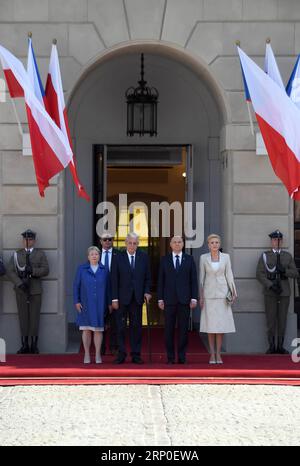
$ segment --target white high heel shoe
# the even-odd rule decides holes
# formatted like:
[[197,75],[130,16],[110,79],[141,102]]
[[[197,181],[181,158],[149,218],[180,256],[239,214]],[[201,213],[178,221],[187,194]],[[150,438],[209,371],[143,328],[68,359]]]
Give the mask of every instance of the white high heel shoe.
[[102,359],[101,356],[99,357],[96,356],[95,361],[96,364],[101,364],[102,363]]
[[91,362],[90,356],[89,355],[85,355],[84,358],[84,362],[83,360],[84,364],[90,364]]
[[209,364],[216,364],[217,363],[215,357],[215,356],[216,355],[212,354],[209,361]]

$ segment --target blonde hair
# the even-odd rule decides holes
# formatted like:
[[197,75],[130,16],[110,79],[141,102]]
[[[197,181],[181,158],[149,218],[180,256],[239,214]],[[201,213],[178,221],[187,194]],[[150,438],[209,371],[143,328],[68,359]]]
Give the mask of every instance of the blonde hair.
[[211,239],[215,238],[219,240],[219,241],[221,245],[221,237],[217,234],[213,234],[215,233],[211,234],[207,237],[207,243],[210,242]]
[[91,251],[95,250],[100,256],[100,251],[98,247],[96,246],[92,246],[88,248],[87,253],[89,255]]

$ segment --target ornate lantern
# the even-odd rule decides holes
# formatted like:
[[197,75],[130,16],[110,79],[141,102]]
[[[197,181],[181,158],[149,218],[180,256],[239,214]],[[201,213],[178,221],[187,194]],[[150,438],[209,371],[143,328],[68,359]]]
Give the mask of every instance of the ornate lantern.
[[159,94],[156,88],[146,86],[147,82],[144,79],[144,55],[142,52],[141,57],[141,78],[138,82],[139,86],[135,88],[133,87],[128,88],[125,94],[127,101],[127,136],[132,136],[137,133],[141,136],[147,134],[151,136],[157,136],[157,106]]

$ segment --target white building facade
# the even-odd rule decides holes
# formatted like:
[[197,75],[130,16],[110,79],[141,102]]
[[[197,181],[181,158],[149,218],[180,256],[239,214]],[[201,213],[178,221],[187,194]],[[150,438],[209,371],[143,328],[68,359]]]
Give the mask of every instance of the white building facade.
[[[251,135],[235,41],[240,40],[242,48],[259,64],[263,64],[266,38],[270,38],[283,78],[286,83],[300,49],[300,3],[294,0],[56,0],[0,0],[0,43],[26,63],[27,51],[27,33],[31,31],[37,60],[44,82],[47,74],[52,39],[57,39],[66,101],[80,178],[92,198],[90,203],[78,198],[69,173],[60,174],[47,190],[45,199],[39,198],[31,156],[22,156],[22,142],[7,89],[0,89],[0,249],[6,262],[21,242],[20,233],[30,227],[38,233],[37,245],[46,251],[50,265],[50,274],[44,281],[44,293],[40,329],[40,350],[44,352],[65,352],[68,342],[68,323],[75,319],[72,303],[72,281],[77,265],[85,260],[86,249],[95,241],[95,208],[100,198],[105,198],[109,188],[108,165],[114,168],[112,180],[117,184],[118,151],[140,150],[136,165],[145,168],[143,155],[150,145],[156,153],[161,148],[183,148],[189,154],[187,163],[188,177],[184,198],[205,204],[205,236],[214,231],[222,236],[224,250],[230,253],[239,296],[234,311],[237,333],[226,337],[225,351],[247,353],[265,351],[267,344],[262,289],[255,277],[256,265],[261,252],[269,246],[268,234],[278,227],[284,234],[284,247],[294,253],[294,207],[284,187],[274,174],[267,155],[256,155],[256,139]],[[127,137],[125,92],[128,87],[135,86],[139,77],[139,61],[142,51],[145,56],[145,79],[159,90],[158,137]],[[8,352],[14,352],[19,348],[20,337],[15,298],[11,283],[5,280],[0,283],[0,336],[6,340]],[[285,341],[287,348],[297,333],[297,320],[292,298]],[[198,265],[200,254],[207,251],[205,245],[191,251]],[[20,101],[17,107],[26,132],[25,111]],[[155,191],[148,179],[143,196]],[[99,188],[95,171],[99,171],[103,186]],[[159,163],[150,157],[148,165],[160,167]],[[195,328],[199,320],[199,311],[194,317]],[[169,184],[161,172],[162,185]],[[119,192],[126,188],[119,179]],[[130,166],[130,154],[125,162]],[[100,167],[99,156],[104,157]]]

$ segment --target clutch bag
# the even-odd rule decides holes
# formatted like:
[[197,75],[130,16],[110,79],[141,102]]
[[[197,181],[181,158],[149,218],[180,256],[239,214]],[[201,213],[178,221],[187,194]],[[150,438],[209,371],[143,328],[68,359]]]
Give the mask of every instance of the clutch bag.
[[233,302],[233,294],[231,290],[229,288],[226,296],[226,301],[230,304],[234,303]]

